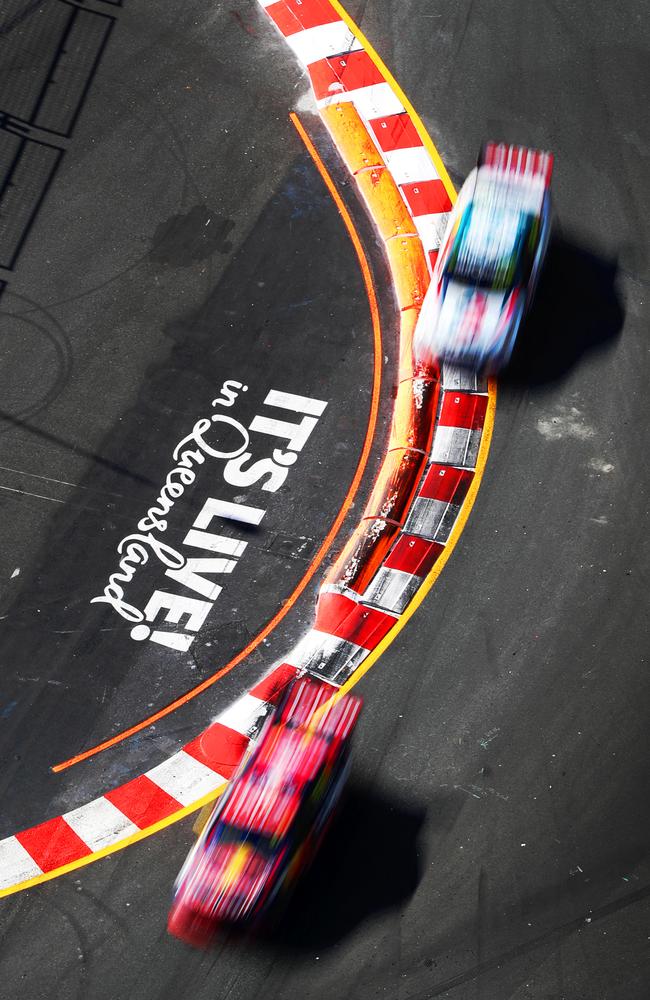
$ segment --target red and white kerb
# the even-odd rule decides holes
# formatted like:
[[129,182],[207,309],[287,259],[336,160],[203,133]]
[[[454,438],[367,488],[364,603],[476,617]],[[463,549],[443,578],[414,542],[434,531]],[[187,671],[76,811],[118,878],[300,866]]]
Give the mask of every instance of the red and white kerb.
[[148,828],[225,785],[239,764],[251,738],[257,734],[266,716],[286,686],[299,673],[294,666],[281,664],[221,714],[211,726],[171,757],[145,773],[78,808],[0,841],[0,890],[81,860],[94,852],[109,848],[144,829]]
[[358,38],[327,0],[260,0],[261,4],[308,73],[318,108],[346,101],[352,103],[381,153],[387,168],[391,174],[413,219],[431,269],[445,229],[451,202],[433,161],[411,117]]
[[[156,767],[78,808],[0,841],[0,890],[5,890],[125,841],[224,786],[289,681],[306,672],[332,684],[332,690],[343,684],[389,633],[444,550],[473,478],[488,403],[487,386],[483,380],[454,366],[443,365],[436,426],[427,465],[401,530],[363,596],[339,586],[321,588],[313,627],[276,668],[223,712],[204,732]],[[327,0],[259,0],[309,74],[318,106],[351,100],[379,149],[421,237],[430,267],[433,263],[450,207],[449,198],[413,121],[359,40]],[[545,162],[533,167],[544,170]]]

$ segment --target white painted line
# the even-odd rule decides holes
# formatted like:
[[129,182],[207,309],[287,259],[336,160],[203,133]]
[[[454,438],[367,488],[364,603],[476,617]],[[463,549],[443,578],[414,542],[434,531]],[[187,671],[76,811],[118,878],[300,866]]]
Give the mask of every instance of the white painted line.
[[101,797],[63,815],[63,818],[84,843],[94,851],[100,850],[137,832],[139,828],[134,824],[114,805],[108,799]]
[[239,522],[258,526],[265,515],[265,510],[260,508],[248,506],[243,504],[226,501],[210,497],[206,502],[194,522],[195,527],[203,529],[208,527],[213,517],[219,517]]
[[273,406],[318,417],[322,415],[328,404],[327,402],[308,397],[277,390],[270,390],[264,401],[265,405]]

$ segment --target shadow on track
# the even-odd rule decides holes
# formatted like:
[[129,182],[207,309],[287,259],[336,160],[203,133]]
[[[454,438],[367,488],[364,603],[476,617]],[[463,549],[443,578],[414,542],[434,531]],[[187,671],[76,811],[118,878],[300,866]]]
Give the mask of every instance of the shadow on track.
[[551,238],[546,260],[533,306],[522,327],[509,365],[499,377],[502,387],[526,385],[534,387],[561,380],[591,350],[603,348],[617,339],[623,326],[624,312],[616,287],[618,261],[603,259],[555,232]]
[[265,935],[265,942],[275,950],[298,952],[331,946],[346,937],[364,920],[376,913],[405,904],[415,891],[419,881],[418,839],[425,817],[425,810],[419,806],[387,799],[355,784],[350,785],[337,817],[312,866],[300,882],[277,926]]

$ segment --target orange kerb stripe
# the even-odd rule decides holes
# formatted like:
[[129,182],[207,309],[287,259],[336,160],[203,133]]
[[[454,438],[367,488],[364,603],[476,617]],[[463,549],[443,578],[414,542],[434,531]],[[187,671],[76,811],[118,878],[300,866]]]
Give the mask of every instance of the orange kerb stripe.
[[[334,141],[356,181],[370,215],[384,242],[400,312],[400,386],[396,400],[387,454],[379,470],[362,519],[326,577],[326,584],[340,583],[351,563],[355,566],[354,579],[345,582],[361,594],[382,563],[401,526],[401,520],[377,519],[377,512],[384,509],[389,497],[391,512],[395,504],[403,511],[407,500],[413,496],[431,437],[436,410],[437,390],[430,398],[430,421],[414,427],[412,380],[414,375],[411,348],[413,327],[430,280],[422,245],[413,221],[393,177],[384,165],[368,166],[375,159],[381,159],[358,112],[348,103],[329,107],[321,112]],[[398,456],[395,448],[408,451]]]
[[383,240],[387,241],[393,237],[407,235],[417,238],[418,234],[413,219],[409,213],[390,172],[384,166],[368,170],[360,171],[354,176],[362,195],[367,204],[371,216]]
[[397,236],[386,241],[385,245],[395,289],[395,293],[400,310],[416,308],[419,313],[430,280],[421,240],[412,236]]
[[384,160],[370,136],[352,102],[347,101],[339,104],[330,105],[320,109],[320,116],[333,137],[338,151],[351,174],[356,175],[360,170],[385,166]]
[[340,196],[321,158],[296,115],[291,113],[290,118],[306,147],[338,209],[356,252],[366,290],[372,322],[374,359],[370,410],[364,442],[354,476],[335,519],[303,577],[283,606],[255,638],[219,671],[157,712],[110,738],[52,767],[52,772],[61,772],[116,745],[168,715],[202,693],[231,671],[262,643],[286,615],[302,594],[318,569],[336,537],[357,493],[366,468],[376,428],[380,397],[382,360],[382,336],[377,299],[367,258],[351,217]]

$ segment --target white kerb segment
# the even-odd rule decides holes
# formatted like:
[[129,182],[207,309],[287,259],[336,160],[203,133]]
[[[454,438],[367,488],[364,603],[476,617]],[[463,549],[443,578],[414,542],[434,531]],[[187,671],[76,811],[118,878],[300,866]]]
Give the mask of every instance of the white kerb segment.
[[387,83],[379,83],[349,91],[340,91],[318,101],[318,107],[322,108],[332,104],[336,104],[351,101],[362,118],[369,119],[402,113],[405,109],[398,98]]
[[349,641],[312,628],[284,659],[284,662],[301,670],[306,670],[332,683],[342,683],[365,658],[368,654],[368,650]]
[[0,842],[0,890],[43,874],[42,870],[31,857],[27,851],[13,835]]
[[98,851],[127,837],[139,831],[138,827],[134,824],[114,805],[108,799],[101,797],[81,807],[64,814],[63,818],[84,843],[94,851]]
[[181,750],[170,758],[147,772],[146,776],[171,796],[184,806],[190,805],[199,799],[227,783],[227,779],[223,776]]
[[435,499],[424,497],[416,497],[407,518],[404,529],[408,533],[443,543],[447,541],[452,527],[459,510],[459,505]]
[[401,614],[419,587],[422,581],[418,576],[393,568],[382,567],[377,572],[374,578],[364,593],[363,598],[365,602],[397,614]]
[[443,363],[442,370],[442,388],[447,391],[466,391],[487,394],[488,388],[487,383],[487,379],[483,376],[478,375],[475,371],[446,362]]
[[438,426],[436,429],[431,454],[431,461],[436,463],[453,465],[463,468],[474,468],[476,464],[482,433],[480,429],[457,428],[449,426]]
[[398,149],[391,151],[386,151],[382,153],[385,162],[396,184],[413,183],[420,181],[440,179],[434,165],[427,151],[423,145],[404,149]]
[[438,250],[447,225],[448,217],[448,213],[437,213],[412,217],[425,250]]
[[343,20],[300,31],[286,37],[285,40],[305,67],[322,59],[352,51],[362,50],[363,46]]
[[256,722],[265,711],[268,703],[248,693],[238,699],[214,720],[218,723],[243,735],[248,735],[249,730],[254,728]]

